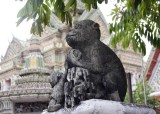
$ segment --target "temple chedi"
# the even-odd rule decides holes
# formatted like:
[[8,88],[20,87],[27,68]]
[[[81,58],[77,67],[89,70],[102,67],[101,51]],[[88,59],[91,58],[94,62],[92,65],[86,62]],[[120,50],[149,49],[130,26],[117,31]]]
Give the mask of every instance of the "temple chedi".
[[[51,87],[48,80],[48,76],[50,75],[50,70],[44,67],[44,63],[40,48],[40,43],[38,39],[35,39],[33,38],[29,40],[29,47],[27,51],[29,52],[28,54],[25,58],[24,66],[21,71],[20,69],[19,75],[15,81],[15,85],[10,87],[10,91],[8,92],[2,92],[0,96],[3,97],[0,99],[5,100],[6,104],[2,104],[9,108],[12,107],[10,111],[8,112],[13,113],[23,113],[38,112],[43,111],[43,109],[47,108],[48,105],[49,95],[51,91]],[[7,100],[8,98],[8,102]]]

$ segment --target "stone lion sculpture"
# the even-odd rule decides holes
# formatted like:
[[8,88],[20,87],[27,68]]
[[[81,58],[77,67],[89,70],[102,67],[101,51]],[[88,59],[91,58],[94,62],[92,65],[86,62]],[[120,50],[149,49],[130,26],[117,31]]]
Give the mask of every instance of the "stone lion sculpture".
[[65,71],[64,76],[65,78],[63,88],[64,86],[64,106],[67,107],[72,107],[76,105],[81,101],[91,99],[101,99],[117,101],[124,101],[125,96],[127,88],[126,77],[124,69],[120,60],[114,52],[106,45],[100,41],[100,33],[99,24],[95,23],[94,21],[88,20],[84,20],[79,22],[74,26],[74,27],[68,34],[66,37],[66,40],[68,44],[71,48],[67,53],[65,63]]

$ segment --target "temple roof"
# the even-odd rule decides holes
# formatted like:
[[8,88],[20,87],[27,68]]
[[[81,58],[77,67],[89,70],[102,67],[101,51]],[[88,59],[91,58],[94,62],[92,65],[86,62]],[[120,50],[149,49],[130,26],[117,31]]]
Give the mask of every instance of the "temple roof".
[[[51,17],[50,22],[52,27],[56,29],[60,29],[65,27],[66,25],[60,21],[60,19],[53,13],[55,12],[52,13],[50,19]],[[77,9],[82,10],[86,9],[85,8],[84,4],[80,1],[82,0],[77,0]]]
[[146,75],[147,80],[149,80],[152,74],[154,68],[157,62],[158,58],[160,54],[160,48],[155,48],[157,49],[152,48],[149,58],[147,64],[148,62],[148,66],[146,68],[146,72],[145,77]]
[[[107,23],[102,13],[99,8],[95,9],[91,9],[90,11],[86,11],[84,10],[85,8],[84,4],[80,1],[82,0],[77,0],[77,10],[78,8],[77,17],[78,15],[77,21],[80,21],[86,19],[90,19],[100,24],[101,36],[102,39],[108,38],[109,36],[109,32],[105,32],[108,31],[107,24]],[[68,27],[67,26],[66,24],[61,22],[61,21],[56,15],[54,12],[55,11],[53,11],[50,18],[50,23],[51,27],[45,27],[45,29],[40,38],[38,35],[34,36],[31,37],[37,37],[41,39],[47,38],[46,37],[58,32],[58,30],[64,29]],[[108,44],[109,40],[108,42],[109,39],[106,39],[108,40],[103,43]],[[81,13],[78,13],[79,12]]]
[[9,45],[4,57],[2,61],[6,60],[10,58],[11,58],[16,55],[24,49],[26,45],[26,42],[18,39],[15,37],[13,37],[13,38]]
[[58,29],[64,27],[65,25],[65,24],[61,22],[59,18],[53,13],[51,14],[51,18],[50,20],[51,26],[54,26],[52,27]]

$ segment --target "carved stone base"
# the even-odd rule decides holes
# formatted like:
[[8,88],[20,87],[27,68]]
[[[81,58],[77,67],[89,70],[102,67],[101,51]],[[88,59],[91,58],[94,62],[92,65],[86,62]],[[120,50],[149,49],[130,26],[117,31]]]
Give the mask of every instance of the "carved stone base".
[[156,114],[156,113],[153,109],[146,107],[148,106],[141,105],[131,104],[127,104],[119,102],[113,101],[104,100],[96,99],[90,99],[92,100],[82,101],[80,105],[79,105],[73,109],[64,109],[64,108],[59,110],[56,112],[47,112],[47,110],[44,110],[42,114]]

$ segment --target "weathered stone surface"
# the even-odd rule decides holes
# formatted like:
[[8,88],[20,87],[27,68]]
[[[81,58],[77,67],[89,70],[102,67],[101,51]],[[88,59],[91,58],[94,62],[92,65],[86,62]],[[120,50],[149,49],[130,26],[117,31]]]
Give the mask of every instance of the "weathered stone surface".
[[[95,23],[94,21],[88,20],[84,20],[79,22],[78,22],[71,31],[67,34],[66,39],[67,43],[71,48],[72,49],[67,52],[65,68],[67,72],[67,74],[70,73],[69,76],[73,78],[68,80],[68,77],[66,83],[71,84],[72,84],[72,88],[70,88],[70,93],[74,93],[68,96],[72,100],[70,101],[69,102],[71,106],[73,101],[73,106],[77,105],[81,101],[87,100],[90,99],[100,99],[118,101],[123,101],[126,93],[127,86],[126,81],[126,77],[124,69],[122,64],[120,60],[114,52],[106,45],[100,41],[100,33],[99,24]],[[74,94],[75,90],[80,91],[77,95]],[[76,71],[78,67],[80,70]],[[75,80],[78,82],[80,83],[75,83]],[[86,71],[88,72],[86,73],[82,73]],[[80,94],[83,92],[85,94]],[[75,87],[79,86],[79,88]],[[64,101],[68,102],[68,100]]]
[[74,108],[67,108],[69,109],[65,108],[61,109],[56,112],[47,112],[47,110],[44,110],[42,114],[156,114],[156,112],[152,109],[145,106],[139,105],[130,104],[128,105],[120,102],[104,100],[94,99],[90,99],[92,100],[82,101],[81,104]]
[[49,104],[48,111],[52,112],[57,110],[63,106],[68,108],[72,108],[78,105],[80,101],[84,101],[90,99],[100,99],[116,101],[124,101],[125,96],[127,88],[126,77],[124,69],[122,64],[120,60],[114,52],[106,45],[100,41],[100,33],[99,24],[93,21],[89,20],[84,20],[77,23],[71,31],[67,34],[66,39],[67,43],[71,48],[67,53],[65,63],[65,71],[64,75],[57,76],[57,74],[54,74],[51,83],[53,90],[51,97],[51,100]]
[[53,112],[58,110],[63,107],[64,101],[64,82],[65,78],[63,73],[58,72],[55,72],[51,73],[49,80],[50,83],[53,89],[52,88],[52,93],[50,97],[50,101],[49,103],[48,110],[49,112]]

